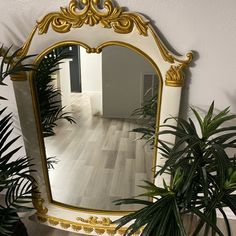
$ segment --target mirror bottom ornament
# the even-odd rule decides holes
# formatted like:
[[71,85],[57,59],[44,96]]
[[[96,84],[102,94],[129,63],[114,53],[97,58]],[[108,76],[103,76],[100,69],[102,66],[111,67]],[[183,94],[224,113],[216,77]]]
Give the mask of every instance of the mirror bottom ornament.
[[38,211],[36,212],[42,215],[46,215],[48,211],[48,210],[44,205],[45,200],[42,198],[40,193],[38,187],[35,187],[35,192],[33,192],[33,199],[32,201],[34,208]]
[[[123,236],[127,229],[127,227],[123,227],[117,230],[116,229],[116,225],[112,224],[110,219],[108,218],[103,218],[99,221],[97,216],[90,216],[88,220],[78,217],[77,220],[79,219],[86,223],[80,223],[62,219],[55,217],[54,217],[47,215],[41,214],[37,211],[36,216],[37,220],[41,223],[54,227],[58,229],[62,229],[72,231],[78,233],[83,233],[82,231],[89,234],[95,233],[97,235],[104,235],[104,234],[112,236]],[[134,235],[135,236],[141,235],[141,231],[137,231]],[[107,225],[105,225],[109,222],[111,222]]]

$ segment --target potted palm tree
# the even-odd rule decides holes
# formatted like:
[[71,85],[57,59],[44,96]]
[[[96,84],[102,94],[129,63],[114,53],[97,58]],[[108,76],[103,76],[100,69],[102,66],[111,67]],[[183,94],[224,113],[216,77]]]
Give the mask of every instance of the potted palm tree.
[[[168,185],[164,180],[163,187],[159,187],[152,183],[148,182],[142,187],[147,191],[143,195],[155,198],[153,202],[136,199],[123,199],[116,201],[116,204],[140,204],[144,206],[142,209],[125,216],[115,221],[119,228],[128,223],[130,223],[125,235],[132,235],[141,229],[142,231],[141,235],[154,236],[186,236],[187,234],[183,221],[184,216],[193,215],[197,217],[198,221],[194,226],[191,235],[196,236],[201,234],[205,236],[210,235],[216,235],[225,236],[217,225],[217,214],[221,214],[225,223],[228,236],[232,235],[228,218],[225,211],[225,207],[229,207],[236,216],[236,195],[234,192],[236,189],[236,157],[230,155],[229,149],[235,149],[236,145],[236,126],[224,126],[226,122],[231,121],[236,118],[236,116],[230,114],[229,107],[215,114],[214,113],[214,101],[206,114],[203,118],[196,109],[191,108],[197,123],[197,126],[191,118],[187,120],[179,118],[168,118],[176,120],[177,126],[169,125],[165,123],[158,135],[159,145],[159,149],[166,160],[164,165],[156,172],[156,177],[161,178],[162,174],[167,172],[172,176],[172,180]],[[161,140],[162,135],[173,135],[177,137],[176,143],[172,145]]]
[[[0,204],[0,235],[20,235],[22,236],[27,235],[27,231],[20,221],[19,213],[28,211],[33,209],[28,205],[32,200],[32,194],[34,190],[35,181],[31,175],[32,170],[31,169],[32,166],[29,162],[28,158],[19,156],[19,150],[22,148],[15,146],[19,136],[15,137],[13,133],[14,127],[13,128],[12,114],[7,111],[7,106],[3,104],[7,99],[0,95],[0,173],[0,190],[2,201]],[[33,69],[32,65],[28,64],[21,65],[28,57],[28,56],[17,60],[18,50],[11,54],[11,48],[4,50],[3,45],[0,49],[0,57],[1,61],[0,68],[0,86],[6,86],[5,80],[8,76],[15,75],[23,72],[30,71]]]

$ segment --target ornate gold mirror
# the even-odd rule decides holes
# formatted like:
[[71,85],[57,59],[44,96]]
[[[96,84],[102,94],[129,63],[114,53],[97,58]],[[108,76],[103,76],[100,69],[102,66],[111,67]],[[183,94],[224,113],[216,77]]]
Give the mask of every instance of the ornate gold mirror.
[[[155,139],[155,133],[159,129],[159,125],[168,115],[177,116],[179,110],[181,91],[184,82],[183,69],[191,62],[192,56],[191,52],[182,57],[174,56],[163,44],[148,21],[141,14],[128,12],[117,6],[110,0],[106,0],[101,3],[97,0],[71,0],[69,5],[48,14],[39,20],[21,49],[19,56],[37,54],[33,61],[37,65],[38,69],[36,73],[19,76],[14,79],[14,87],[25,143],[27,155],[33,158],[32,162],[37,170],[35,177],[38,182],[39,193],[35,198],[34,204],[37,211],[34,219],[54,227],[61,228],[71,231],[93,235],[123,235],[124,229],[116,230],[112,221],[132,210],[139,209],[126,206],[119,207],[112,204],[113,200],[135,196],[141,193],[138,187],[144,179],[161,184],[162,180],[153,179],[153,171],[157,164],[162,164]],[[143,112],[151,103],[152,109],[152,114]],[[151,135],[145,135],[145,129],[151,129]],[[174,141],[167,137],[166,141]]]
[[[35,93],[39,106],[39,115],[41,119],[41,127],[45,152],[45,157],[48,161],[48,180],[52,201],[75,207],[103,210],[132,210],[126,206],[117,206],[112,203],[115,199],[135,197],[141,193],[138,185],[142,185],[144,180],[153,181],[153,170],[156,158],[156,149],[154,145],[154,136],[157,113],[155,108],[152,115],[148,110],[153,106],[157,107],[157,99],[159,79],[157,70],[145,57],[131,49],[123,46],[109,45],[103,48],[100,54],[88,54],[84,48],[76,44],[72,45],[67,42],[48,50],[37,57],[38,70],[30,80],[36,89]],[[142,137],[149,128],[152,132],[150,137]]]

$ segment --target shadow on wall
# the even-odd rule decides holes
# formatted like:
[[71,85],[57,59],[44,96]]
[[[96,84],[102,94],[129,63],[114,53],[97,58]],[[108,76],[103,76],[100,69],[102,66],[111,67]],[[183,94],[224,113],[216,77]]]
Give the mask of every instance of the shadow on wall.
[[[193,104],[189,104],[189,94],[191,82],[192,73],[191,73],[190,69],[188,69],[184,71],[185,79],[184,87],[183,87],[181,95],[181,100],[180,107],[179,116],[184,119],[187,119],[189,112],[189,107]],[[190,67],[196,67],[196,65],[195,61],[197,61],[200,57],[198,52],[196,51],[192,51],[193,53],[193,60],[190,65]]]
[[230,110],[234,113],[236,113],[236,90],[233,91],[235,92],[231,92],[230,94],[230,92],[225,90],[224,93],[229,101],[229,104],[231,104]]

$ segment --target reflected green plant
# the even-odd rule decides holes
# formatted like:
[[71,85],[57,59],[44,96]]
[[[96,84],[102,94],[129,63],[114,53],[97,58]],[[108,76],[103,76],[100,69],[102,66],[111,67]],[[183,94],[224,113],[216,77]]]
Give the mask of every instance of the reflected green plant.
[[50,52],[43,58],[37,67],[37,71],[34,75],[34,79],[37,92],[37,96],[39,104],[39,108],[40,114],[43,133],[44,137],[51,136],[55,134],[54,129],[56,127],[59,120],[65,120],[72,124],[72,123],[76,123],[70,112],[66,112],[64,107],[61,106],[61,93],[60,89],[56,87],[53,83],[55,79],[53,78],[52,74],[59,70],[60,70],[59,65],[64,62],[60,61],[67,58],[68,58],[72,55],[65,51],[63,47],[57,49]]
[[[135,117],[137,120],[137,122],[140,127],[132,129],[131,132],[135,132],[141,134],[140,138],[138,139],[143,139],[147,141],[150,144],[151,148],[154,148],[156,133],[156,126],[157,106],[157,102],[158,98],[156,93],[155,95],[145,102],[141,107],[136,109],[132,112],[131,117]],[[149,92],[148,90],[147,93]]]

